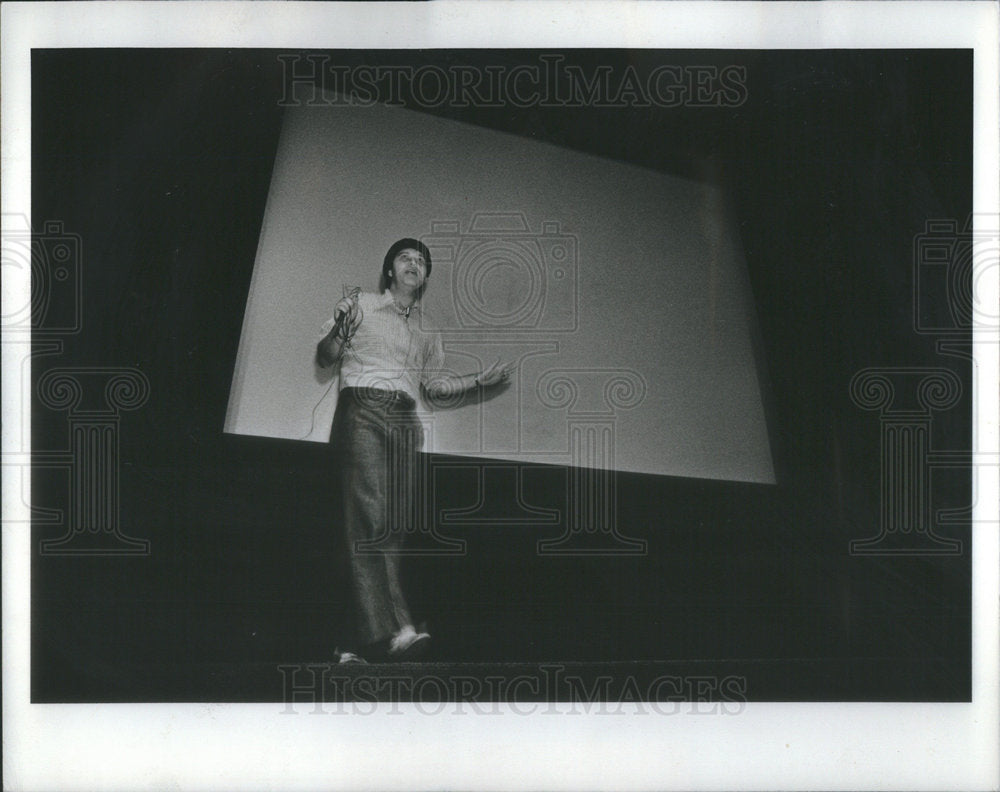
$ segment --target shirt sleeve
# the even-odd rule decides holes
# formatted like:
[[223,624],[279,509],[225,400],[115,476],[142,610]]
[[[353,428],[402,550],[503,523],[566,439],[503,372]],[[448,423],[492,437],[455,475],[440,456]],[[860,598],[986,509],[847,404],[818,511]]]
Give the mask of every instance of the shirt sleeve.
[[317,344],[327,336],[333,327],[336,321],[336,317],[331,317],[323,324],[316,340]]

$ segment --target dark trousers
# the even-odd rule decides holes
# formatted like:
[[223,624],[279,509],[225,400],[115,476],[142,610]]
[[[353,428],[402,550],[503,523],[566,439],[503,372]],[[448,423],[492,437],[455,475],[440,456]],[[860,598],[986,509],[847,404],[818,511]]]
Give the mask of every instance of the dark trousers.
[[384,640],[412,621],[402,590],[399,571],[400,552],[405,534],[414,528],[419,482],[417,458],[423,443],[423,429],[416,415],[414,401],[405,393],[369,388],[343,388],[340,393],[329,442],[340,463],[339,488],[342,532],[350,562],[351,582],[357,610],[357,648]]

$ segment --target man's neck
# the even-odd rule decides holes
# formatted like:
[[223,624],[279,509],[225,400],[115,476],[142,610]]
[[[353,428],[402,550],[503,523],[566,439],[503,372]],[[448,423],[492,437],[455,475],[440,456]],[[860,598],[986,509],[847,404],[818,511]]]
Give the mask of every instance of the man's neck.
[[394,283],[389,289],[390,294],[397,304],[405,308],[411,307],[416,301],[416,291],[400,288]]

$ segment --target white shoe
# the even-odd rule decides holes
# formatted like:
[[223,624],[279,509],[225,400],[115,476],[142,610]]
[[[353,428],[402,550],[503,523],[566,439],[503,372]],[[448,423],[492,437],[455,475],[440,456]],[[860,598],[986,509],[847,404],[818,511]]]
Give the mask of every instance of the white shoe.
[[355,653],[347,651],[337,650],[338,656],[338,664],[367,664],[367,661],[359,655]]
[[417,633],[412,625],[406,625],[391,640],[388,652],[389,658],[393,660],[413,660],[423,655],[429,646],[430,636],[427,632]]

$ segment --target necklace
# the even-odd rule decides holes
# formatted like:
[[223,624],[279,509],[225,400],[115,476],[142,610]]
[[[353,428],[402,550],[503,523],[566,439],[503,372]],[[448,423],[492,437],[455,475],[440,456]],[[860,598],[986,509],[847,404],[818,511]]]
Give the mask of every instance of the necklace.
[[411,306],[403,306],[393,297],[393,302],[394,306],[399,314],[406,320],[408,320],[411,310]]

